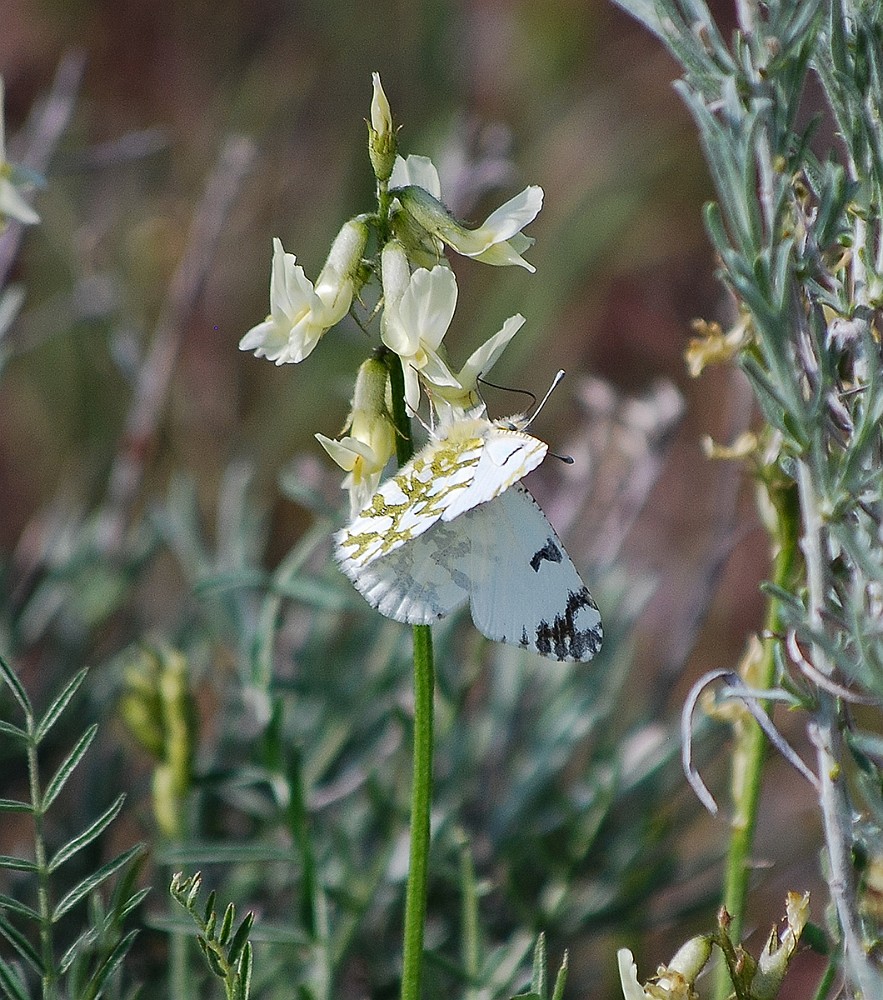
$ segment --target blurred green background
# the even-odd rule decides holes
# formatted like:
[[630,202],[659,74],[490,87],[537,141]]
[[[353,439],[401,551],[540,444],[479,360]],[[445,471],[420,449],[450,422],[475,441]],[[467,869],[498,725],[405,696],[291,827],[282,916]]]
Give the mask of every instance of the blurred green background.
[[[146,509],[182,469],[191,475],[200,509],[212,519],[229,463],[243,460],[255,469],[256,488],[271,506],[270,566],[288,551],[312,520],[307,508],[279,494],[276,478],[297,457],[295,476],[336,504],[336,477],[311,435],[339,433],[366,341],[354,324],[331,332],[304,365],[277,367],[237,351],[238,339],[266,314],[271,238],[277,235],[314,277],[342,220],[372,205],[373,183],[365,143],[373,71],[379,71],[398,123],[401,152],[429,155],[439,166],[449,206],[473,223],[530,182],[545,188],[545,208],[529,230],[536,275],[455,261],[461,302],[447,342],[453,360],[462,360],[516,311],[528,321],[494,374],[495,382],[542,393],[560,366],[569,376],[534,427],[559,452],[587,419],[574,400],[584,375],[600,376],[622,393],[640,394],[662,376],[676,383],[688,405],[657,485],[618,558],[620,574],[653,577],[657,588],[628,640],[633,665],[627,683],[627,717],[672,724],[691,682],[705,669],[734,665],[747,632],[760,626],[766,547],[748,486],[735,466],[708,462],[699,448],[702,433],[727,441],[750,420],[746,389],[732,374],[715,370],[691,383],[682,364],[691,318],[732,319],[702,228],[700,207],[711,194],[692,124],[670,85],[676,69],[657,43],[608,2],[579,0],[407,3],[143,0],[5,0],[0,29],[0,70],[5,80],[10,158],[30,109],[48,89],[59,60],[72,46],[83,50],[86,65],[71,124],[55,153],[37,204],[43,223],[27,233],[13,275],[27,287],[27,303],[8,340],[0,391],[0,539],[6,587],[14,594],[33,563],[34,525],[77,516],[102,504],[141,361],[149,348],[210,172],[228,134],[250,136],[258,153],[226,222],[203,289],[188,311],[165,405],[137,501]],[[177,619],[188,584],[162,562],[140,581],[135,604],[88,637],[66,637],[86,663],[104,660],[142,634],[161,633]],[[779,913],[785,888],[804,889],[815,861],[797,846],[781,857],[779,830],[799,826],[807,802],[801,792],[770,803],[757,855],[780,861],[759,910],[762,929]],[[652,969],[687,934],[665,922],[666,904],[655,904],[661,939],[648,950]],[[714,859],[726,829],[701,819],[689,854]],[[38,643],[18,664],[38,692],[46,682]],[[539,473],[532,485],[551,513],[557,473]],[[497,416],[519,407],[508,394],[492,393],[488,407]],[[564,536],[576,553],[592,549],[579,522]],[[714,869],[705,914],[713,913]],[[680,807],[699,812],[687,796]]]

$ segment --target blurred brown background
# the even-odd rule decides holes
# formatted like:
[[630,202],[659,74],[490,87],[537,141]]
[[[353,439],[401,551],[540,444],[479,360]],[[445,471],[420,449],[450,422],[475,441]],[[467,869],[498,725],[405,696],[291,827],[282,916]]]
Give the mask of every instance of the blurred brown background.
[[[536,432],[560,450],[584,417],[574,400],[583,375],[599,376],[624,393],[640,394],[661,376],[673,381],[686,398],[686,412],[659,480],[621,555],[624,572],[655,572],[658,588],[640,622],[635,682],[653,692],[661,719],[676,717],[688,687],[703,670],[735,664],[747,633],[760,625],[767,545],[753,510],[750,485],[735,465],[709,462],[699,450],[702,433],[727,441],[750,422],[750,404],[738,375],[714,369],[693,383],[682,362],[692,317],[731,318],[703,230],[699,208],[711,193],[692,123],[670,85],[677,69],[656,41],[609,3],[579,0],[408,3],[158,0],[5,0],[0,31],[0,70],[6,82],[8,150],[34,102],[49,88],[58,60],[72,45],[85,51],[85,70],[71,125],[57,151],[36,204],[44,221],[27,234],[14,274],[29,291],[0,387],[0,545],[8,561],[34,517],[60,499],[77,509],[100,500],[129,404],[133,377],[152,338],[197,205],[227,134],[251,136],[258,154],[226,223],[204,288],[188,313],[143,496],[161,487],[174,467],[193,471],[205,508],[212,508],[221,472],[233,458],[248,458],[269,493],[281,466],[302,452],[323,467],[312,433],[337,434],[345,415],[354,371],[368,348],[355,326],[328,335],[305,365],[277,367],[237,351],[239,336],[266,314],[271,238],[277,235],[314,277],[342,219],[371,207],[373,181],[364,148],[372,71],[379,71],[401,129],[400,151],[430,155],[440,168],[448,202],[463,218],[475,221],[530,182],[543,185],[546,206],[528,232],[538,241],[528,255],[538,273],[456,264],[461,302],[447,341],[453,359],[463,359],[515,311],[529,320],[493,375],[496,382],[543,392],[559,366],[570,375],[536,425]],[[803,889],[808,874],[789,867],[807,854],[794,840],[785,852],[778,833],[784,825],[796,839],[809,801],[800,787],[767,803],[758,854],[780,862],[761,913],[779,912],[785,888]],[[282,498],[275,504],[274,558],[282,555],[304,527],[305,512]],[[145,596],[159,622],[175,595],[159,591]],[[497,415],[518,408],[505,393],[487,400]],[[555,502],[541,476],[535,491],[551,507]],[[575,525],[573,547],[591,549]],[[713,840],[725,832],[721,824],[706,828]]]

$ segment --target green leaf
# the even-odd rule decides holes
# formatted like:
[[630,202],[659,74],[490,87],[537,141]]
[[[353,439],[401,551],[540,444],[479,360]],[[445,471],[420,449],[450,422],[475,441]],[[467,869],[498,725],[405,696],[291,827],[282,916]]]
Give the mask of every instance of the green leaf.
[[556,977],[555,985],[553,991],[552,1000],[563,1000],[563,996],[567,978],[568,966],[568,953],[565,951],[562,962]]
[[219,958],[215,952],[208,944],[203,942],[203,939],[199,938],[205,956],[208,962],[210,968],[214,975],[223,980],[226,980],[227,972],[221,963]]
[[[235,907],[232,902],[228,904],[225,910],[220,931],[217,937],[218,943],[225,947],[232,931],[233,924],[235,917]],[[231,962],[234,960],[231,958]]]
[[83,1000],[91,1000],[100,996],[105,983],[121,964],[138,934],[138,930],[132,930],[121,939],[107,957],[97,968],[87,982],[87,990]]
[[239,964],[240,990],[240,994],[241,1000],[248,1000],[250,993],[253,965],[253,950],[250,943],[246,943],[242,954],[242,958]]
[[122,904],[116,912],[119,920],[125,919],[133,910],[137,908],[152,891],[151,887],[147,886],[137,891]]
[[531,984],[532,991],[538,995],[541,1000],[546,1000],[547,994],[547,959],[544,933],[539,933],[534,951]]
[[5,721],[0,721],[0,733],[19,740],[24,741],[28,741],[28,735],[26,731],[12,724]]
[[60,766],[46,787],[41,804],[41,809],[45,812],[51,805],[64,786],[74,770],[88,750],[98,730],[98,725],[93,723],[84,733],[78,742]]
[[82,958],[84,952],[93,948],[98,938],[98,929],[90,926],[81,933],[62,956],[58,962],[58,970],[60,975],[64,975],[78,959]]
[[25,917],[30,920],[37,922],[41,920],[40,914],[32,908],[12,897],[5,894],[0,893],[0,907]]
[[0,957],[0,988],[2,988],[6,996],[12,1000],[30,1000],[25,988],[15,969]]
[[121,794],[105,812],[84,831],[61,848],[59,850],[50,862],[48,867],[50,872],[54,871],[77,852],[97,838],[118,815],[125,800],[125,795]]
[[82,668],[72,679],[47,710],[36,728],[34,739],[36,744],[40,744],[63,712],[81,685],[88,672],[88,668]]
[[0,933],[10,944],[13,948],[41,977],[44,971],[41,957],[27,938],[4,917],[0,915]]
[[33,716],[33,711],[29,698],[16,674],[6,662],[4,658],[0,655],[0,676],[10,689],[13,695],[25,714],[26,718],[30,720]]
[[83,880],[63,897],[56,906],[52,916],[53,922],[57,920],[87,895],[136,856],[143,850],[143,845],[139,844],[120,854],[95,872]]
[[234,936],[229,948],[228,955],[228,960],[231,964],[235,964],[248,941],[248,937],[254,922],[255,917],[253,912],[249,912],[242,921]]
[[0,799],[0,812],[14,812],[33,813],[33,806],[29,803],[11,799]]
[[25,859],[18,858],[13,856],[6,856],[0,855],[0,869],[4,869],[22,871],[31,873],[35,873],[39,870],[35,862]]

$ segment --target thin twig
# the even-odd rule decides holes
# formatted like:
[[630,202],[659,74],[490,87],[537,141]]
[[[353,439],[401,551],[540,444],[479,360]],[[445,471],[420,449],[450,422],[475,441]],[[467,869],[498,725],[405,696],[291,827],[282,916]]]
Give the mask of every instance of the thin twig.
[[[823,819],[828,859],[827,881],[842,933],[845,961],[863,996],[868,998],[883,995],[883,979],[872,967],[862,943],[854,869],[852,863],[852,811],[840,762],[843,758],[836,699],[825,690],[819,688],[819,708],[808,728],[809,737],[816,748],[820,781],[819,800]],[[821,632],[823,619],[822,613],[827,593],[825,571],[827,564],[823,547],[824,527],[818,507],[816,487],[808,464],[801,460],[796,467],[803,527],[802,546],[806,567],[808,590],[808,618],[811,629]],[[815,646],[813,657],[816,668],[827,677],[834,672],[823,649]]]
[[800,649],[795,630],[790,628],[786,640],[786,645],[790,658],[805,676],[814,684],[846,702],[855,704],[874,705],[879,704],[879,699],[874,697],[861,695],[833,681],[811,663]]
[[692,762],[692,720],[698,700],[706,686],[715,680],[727,675],[729,671],[725,669],[719,669],[707,673],[694,683],[686,697],[681,715],[682,765],[685,776],[699,799],[711,815],[717,815],[719,807]]
[[98,545],[108,554],[119,551],[144,475],[146,461],[153,445],[171,382],[186,322],[201,291],[214,258],[216,247],[238,192],[253,162],[256,150],[252,140],[241,136],[230,136],[225,143],[196,212],[182,258],[176,271],[148,353],[141,370],[119,448],[111,471],[105,505],[100,518],[97,535]]
[[727,669],[718,669],[704,674],[689,690],[682,712],[682,766],[688,781],[699,799],[713,816],[719,811],[717,805],[692,762],[692,718],[701,693],[714,680],[724,680],[727,686],[724,697],[739,699],[760,727],[772,746],[820,793],[820,784],[817,777],[781,735],[765,710],[761,706],[759,702],[772,699],[773,693],[769,691],[756,691],[748,688],[737,674]]

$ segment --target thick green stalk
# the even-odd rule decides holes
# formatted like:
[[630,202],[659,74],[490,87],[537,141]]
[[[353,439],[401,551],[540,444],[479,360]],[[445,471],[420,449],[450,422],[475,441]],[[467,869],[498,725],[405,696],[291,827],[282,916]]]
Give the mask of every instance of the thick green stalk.
[[[738,945],[743,929],[750,870],[750,860],[756,826],[767,740],[759,725],[751,718],[736,726],[732,779],[733,814],[724,880],[722,904],[731,917],[729,932],[732,940]],[[783,589],[791,589],[798,554],[799,514],[795,488],[774,484],[766,488],[776,521],[770,527],[774,549],[772,581]],[[756,673],[750,680],[750,686],[762,690],[771,688],[775,681],[775,645],[782,627],[780,601],[773,595],[769,595],[764,628],[765,635],[762,658]],[[726,964],[722,962],[718,965],[714,996],[719,1000],[729,997],[733,989]]]
[[[414,689],[414,747],[410,849],[404,925],[401,994],[402,1000],[419,1000],[423,967],[423,950],[427,892],[433,761],[433,717],[434,671],[430,626],[413,626]],[[404,379],[400,359],[390,352],[384,352],[383,357],[389,371],[394,423],[397,431],[396,442],[397,460],[400,466],[411,458],[413,451],[410,423],[404,404]]]
[[401,1000],[419,1000],[423,965],[423,948],[427,891],[432,789],[434,672],[430,626],[413,626],[415,695],[414,716],[414,749],[410,851],[404,927]]

